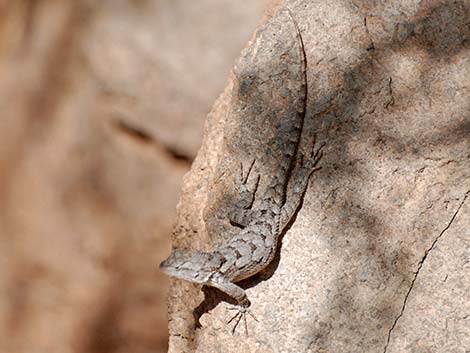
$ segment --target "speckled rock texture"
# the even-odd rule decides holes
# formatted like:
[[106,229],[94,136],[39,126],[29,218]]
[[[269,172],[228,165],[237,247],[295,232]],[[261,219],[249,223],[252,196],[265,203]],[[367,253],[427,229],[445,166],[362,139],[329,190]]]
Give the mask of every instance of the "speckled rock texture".
[[[169,298],[170,316],[170,352],[276,352],[469,353],[470,346],[470,1],[296,1],[280,3],[271,9],[259,31],[279,25],[281,9],[288,5],[300,28],[307,58],[308,102],[301,149],[308,148],[305,141],[314,136],[326,143],[321,171],[316,173],[295,221],[284,236],[276,263],[245,285],[257,321],[248,319],[248,336],[241,330],[232,335],[226,323],[231,305],[223,300],[205,310],[200,319],[200,327],[195,325],[194,316],[208,297],[221,295],[184,281],[173,280]],[[256,33],[242,55],[225,91],[215,104],[207,120],[203,145],[185,180],[178,209],[178,220],[173,241],[175,246],[207,251],[225,238],[208,232],[208,220],[216,208],[214,194],[231,193],[227,179],[233,178],[239,162],[233,157],[238,115],[232,113],[240,88],[249,83],[246,77],[266,76],[266,66],[245,64],[251,54],[266,55],[266,63],[271,62],[276,51],[265,47]],[[246,133],[245,147],[262,149],[267,140]],[[251,104],[259,105],[257,92],[253,92]],[[279,102],[263,101],[267,109]],[[260,136],[268,128],[257,126]]]
[[178,194],[183,178],[200,145],[205,116],[226,82],[229,71],[262,15],[264,1],[199,0],[195,2],[183,0],[160,1],[134,0],[0,0],[0,353],[159,353],[167,351],[168,341],[166,291],[170,280],[157,270],[157,264],[168,254]]

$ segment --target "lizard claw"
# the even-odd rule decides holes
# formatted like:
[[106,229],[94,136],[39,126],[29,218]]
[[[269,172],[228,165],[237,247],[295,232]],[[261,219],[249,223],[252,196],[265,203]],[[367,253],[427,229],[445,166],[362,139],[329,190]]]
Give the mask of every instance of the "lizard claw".
[[227,325],[231,323],[233,321],[235,322],[233,327],[231,331],[233,336],[241,320],[243,319],[245,328],[245,332],[247,336],[248,334],[247,322],[246,318],[247,314],[251,316],[254,320],[258,322],[258,319],[252,314],[250,310],[246,307],[236,306],[238,307],[229,308],[227,309],[232,311],[234,310],[238,312],[227,322]]

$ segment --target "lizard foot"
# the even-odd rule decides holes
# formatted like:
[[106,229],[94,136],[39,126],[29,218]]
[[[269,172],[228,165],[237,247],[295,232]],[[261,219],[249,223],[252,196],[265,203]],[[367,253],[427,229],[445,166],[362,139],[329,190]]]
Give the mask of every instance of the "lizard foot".
[[243,163],[240,163],[240,171],[235,182],[235,188],[239,194],[239,200],[235,201],[235,207],[229,212],[228,217],[231,224],[236,227],[243,228],[247,226],[251,221],[253,212],[251,208],[253,204],[260,179],[260,173],[250,178],[255,162],[254,158],[246,171],[244,170]]
[[227,322],[227,325],[234,321],[234,325],[232,329],[232,334],[234,334],[236,330],[236,329],[243,318],[245,328],[245,332],[247,336],[248,334],[247,321],[246,317],[248,313],[254,320],[258,322],[257,318],[252,314],[248,307],[239,306],[232,308],[227,309],[230,310],[234,310],[238,312]]
[[241,198],[240,203],[238,206],[247,209],[251,208],[259,184],[260,178],[259,174],[254,175],[254,180],[250,182],[249,179],[251,174],[255,163],[255,159],[253,159],[245,172],[244,168],[243,163],[240,163],[240,170],[235,182],[235,187],[239,193]]

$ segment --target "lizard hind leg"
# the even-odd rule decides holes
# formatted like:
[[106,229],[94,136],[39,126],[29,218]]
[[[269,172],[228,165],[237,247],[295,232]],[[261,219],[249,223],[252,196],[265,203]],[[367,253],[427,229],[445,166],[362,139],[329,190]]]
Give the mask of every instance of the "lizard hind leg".
[[309,180],[314,172],[322,168],[317,166],[323,155],[323,148],[326,143],[322,143],[317,149],[315,148],[316,138],[314,138],[310,152],[306,159],[299,151],[299,157],[292,175],[291,181],[288,186],[286,201],[281,211],[280,224],[281,229],[285,227],[290,221],[298,209],[304,196],[308,186]]

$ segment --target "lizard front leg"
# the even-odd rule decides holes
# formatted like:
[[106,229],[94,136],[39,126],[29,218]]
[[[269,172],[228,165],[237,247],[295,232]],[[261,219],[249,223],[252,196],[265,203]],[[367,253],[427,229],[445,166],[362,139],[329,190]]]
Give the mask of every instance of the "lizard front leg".
[[234,334],[242,318],[244,321],[246,334],[248,332],[246,319],[246,315],[249,314],[254,320],[258,321],[256,318],[248,309],[251,304],[246,294],[245,290],[224,277],[221,273],[216,273],[211,279],[209,285],[218,289],[236,300],[239,306],[229,310],[235,310],[238,312],[226,323],[229,324],[233,321],[236,321],[232,329],[232,334]]

